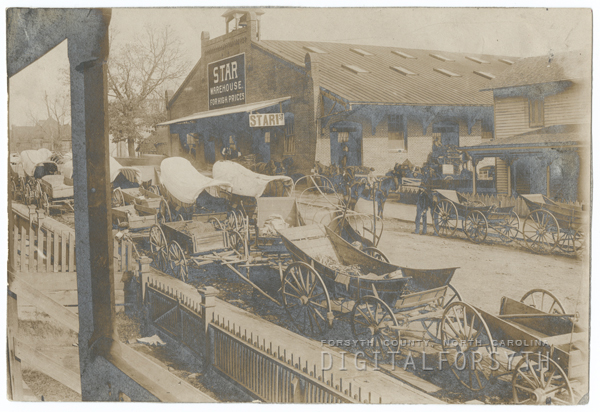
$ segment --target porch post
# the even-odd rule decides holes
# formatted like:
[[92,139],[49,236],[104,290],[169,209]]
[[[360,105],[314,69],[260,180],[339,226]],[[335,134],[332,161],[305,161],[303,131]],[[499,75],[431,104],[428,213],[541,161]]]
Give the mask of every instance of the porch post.
[[477,194],[477,170],[476,168],[479,161],[478,161],[473,158],[472,157],[471,162],[473,167],[472,184],[472,190],[473,194]]

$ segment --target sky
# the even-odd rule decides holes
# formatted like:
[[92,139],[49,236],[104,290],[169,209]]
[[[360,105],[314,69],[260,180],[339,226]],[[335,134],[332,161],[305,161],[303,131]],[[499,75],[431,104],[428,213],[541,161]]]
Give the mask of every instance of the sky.
[[[591,47],[591,11],[584,9],[537,9],[415,8],[263,8],[264,14],[261,19],[262,38],[266,40],[305,40],[389,46],[524,57]],[[113,47],[129,41],[148,24],[159,27],[169,24],[180,39],[191,68],[200,57],[200,37],[202,31],[208,31],[212,39],[225,33],[224,13],[227,8],[155,8],[149,9],[113,8],[111,30],[115,32]],[[41,120],[47,118],[42,98],[45,90],[51,95],[61,92],[60,69],[68,69],[67,44],[62,43],[38,61],[10,79],[9,123],[16,125],[25,125],[29,123],[28,111]]]

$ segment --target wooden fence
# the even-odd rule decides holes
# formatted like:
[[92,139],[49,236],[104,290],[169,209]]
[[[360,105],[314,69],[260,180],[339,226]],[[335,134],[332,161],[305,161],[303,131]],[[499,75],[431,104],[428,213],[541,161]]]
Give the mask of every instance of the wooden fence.
[[[335,382],[333,374],[326,376],[322,370],[315,365],[310,365],[286,350],[268,345],[258,337],[214,313],[214,308],[217,290],[213,288],[200,289],[198,299],[190,298],[155,279],[142,275],[134,279],[141,284],[135,288],[137,296],[131,299],[144,307],[143,313],[147,313],[149,324],[204,358],[216,371],[238,384],[262,401],[278,403],[286,402],[307,403],[371,403],[371,394],[362,392],[360,388],[344,382],[340,379]],[[381,397],[372,401],[381,403]]]

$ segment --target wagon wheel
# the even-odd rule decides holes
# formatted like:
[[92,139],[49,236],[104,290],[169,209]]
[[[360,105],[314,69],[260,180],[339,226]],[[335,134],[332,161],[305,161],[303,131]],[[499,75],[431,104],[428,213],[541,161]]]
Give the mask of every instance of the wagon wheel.
[[44,211],[46,215],[46,216],[50,216],[50,202],[48,196],[44,191],[41,196],[41,207]]
[[238,226],[238,223],[236,214],[235,210],[232,210],[228,212],[226,222],[226,226],[225,224],[226,229],[233,230],[237,230]]
[[550,253],[557,245],[559,238],[559,227],[556,218],[549,212],[541,208],[530,213],[525,220],[523,227],[523,237],[527,245],[533,252],[545,254]]
[[166,238],[161,228],[157,225],[153,225],[150,230],[149,235],[149,240],[151,251],[153,257],[157,268],[164,272],[167,267],[167,243]]
[[36,180],[35,187],[34,191],[35,190],[34,194],[35,196],[35,200],[34,202],[37,207],[41,207],[42,201],[42,197],[44,193],[42,190],[41,185],[38,180],[37,182]]
[[442,237],[448,237],[454,234],[458,225],[458,213],[455,205],[451,202],[445,199],[442,199],[435,205],[433,215],[434,225],[434,229],[437,234]]
[[327,289],[320,275],[310,266],[303,262],[294,262],[286,269],[283,280],[282,289],[282,295],[283,305],[295,326],[302,334],[313,337],[318,337],[324,334],[328,328],[332,326],[333,316],[331,309],[331,304]]
[[375,247],[368,247],[364,249],[363,248],[363,252],[372,257],[381,261],[388,263],[390,262],[386,255],[381,251]]
[[398,352],[398,334],[396,330],[391,328],[398,326],[398,322],[389,306],[383,300],[371,295],[360,298],[353,308],[352,313],[352,330],[354,338],[364,343],[362,349],[367,357],[374,360],[376,356],[378,361],[389,362],[393,359],[392,352]]
[[[440,343],[440,317],[432,317],[430,318],[426,318],[421,320],[421,324],[426,332],[436,343]],[[446,291],[443,297],[438,300],[438,307],[444,309],[448,306],[453,302],[462,301],[462,298],[458,291],[452,285],[448,284]]]
[[509,243],[516,239],[519,233],[520,229],[520,218],[514,210],[504,216],[500,224],[495,226],[495,229],[498,233],[501,239],[505,243]]
[[212,224],[215,229],[215,230],[219,231],[223,230],[223,226],[221,222],[217,219],[214,217],[210,217],[206,222]]
[[172,275],[177,278],[185,282],[187,281],[188,277],[188,267],[184,252],[178,242],[172,241],[169,246],[168,253],[168,267]]
[[486,387],[493,373],[490,363],[496,350],[492,343],[492,337],[486,322],[475,308],[463,302],[454,302],[447,306],[442,318],[441,335],[443,352],[452,372],[462,385],[474,391],[480,391]]
[[529,291],[521,298],[520,302],[543,312],[551,314],[565,314],[566,312],[562,303],[555,295],[550,292],[543,289],[533,289]]
[[239,210],[237,210],[235,211],[237,219],[238,227],[237,226],[238,231],[245,228],[245,225],[246,217],[243,211]]
[[125,205],[124,197],[121,189],[119,188],[115,188],[112,193],[112,197],[111,204],[112,202],[112,207],[119,207]]
[[487,235],[488,227],[487,220],[483,213],[477,210],[473,210],[468,213],[465,219],[464,224],[464,231],[468,238],[473,242],[478,244],[484,241]]
[[516,404],[532,404],[543,405],[547,404],[566,405],[571,405],[575,404],[574,393],[567,376],[563,369],[552,359],[544,355],[536,356],[532,354],[531,356],[525,356],[518,362],[513,374],[512,380],[513,400]]
[[240,233],[232,230],[227,234],[228,238],[229,246],[232,250],[236,251],[239,256],[244,257],[245,255],[245,243],[243,238]]
[[159,187],[155,185],[151,185],[149,188],[149,190],[152,194],[153,193],[157,195],[160,195],[160,191]]
[[160,201],[158,216],[159,222],[163,224],[172,221],[172,218],[170,208],[168,204],[165,199],[161,199],[161,203]]
[[569,227],[561,230],[560,237],[558,242],[558,246],[561,251],[568,253],[577,253],[582,251],[583,247],[584,239],[584,235],[581,227],[574,227],[570,224]]

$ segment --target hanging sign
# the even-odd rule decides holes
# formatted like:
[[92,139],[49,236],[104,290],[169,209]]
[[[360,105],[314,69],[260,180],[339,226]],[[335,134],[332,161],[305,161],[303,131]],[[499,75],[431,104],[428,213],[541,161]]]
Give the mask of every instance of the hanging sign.
[[208,84],[209,110],[223,108],[245,104],[245,54],[243,53],[214,62],[208,64]]
[[284,113],[273,113],[271,114],[249,114],[249,121],[250,127],[259,127],[280,126],[285,126]]

